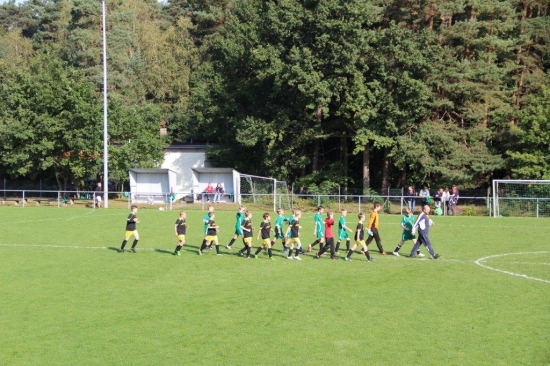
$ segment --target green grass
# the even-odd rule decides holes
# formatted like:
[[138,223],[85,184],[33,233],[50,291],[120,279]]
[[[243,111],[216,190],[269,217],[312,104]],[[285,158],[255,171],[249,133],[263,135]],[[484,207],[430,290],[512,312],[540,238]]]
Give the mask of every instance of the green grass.
[[[235,256],[242,243],[237,242],[230,253],[224,248],[220,257],[212,250],[199,257],[196,250],[202,239],[202,211],[188,211],[188,243],[179,257],[171,255],[177,241],[172,230],[178,211],[140,210],[138,254],[115,252],[121,243],[128,211],[120,209],[96,210],[80,208],[0,207],[0,279],[1,297],[0,326],[0,365],[42,365],[261,364],[314,365],[318,364],[471,365],[538,365],[550,363],[550,250],[546,239],[550,236],[549,220],[475,217],[435,217],[430,239],[442,258],[436,261],[373,255],[377,262],[369,263],[357,252],[350,263],[303,256],[303,262],[285,260],[276,245],[277,261],[269,261],[263,253],[258,260],[248,260]],[[400,235],[399,216],[381,215],[381,234],[386,251],[392,251]],[[221,244],[226,245],[233,233],[234,211],[218,212]],[[302,241],[305,246],[313,240],[313,213],[306,213],[302,221]],[[477,259],[500,254],[542,252],[537,254],[516,254],[489,258],[482,262],[489,267],[544,280],[540,281],[483,268],[475,263]],[[262,211],[255,211],[254,224],[258,228]],[[348,214],[348,222],[356,222],[356,214]],[[412,249],[409,242],[402,250],[405,255]]]

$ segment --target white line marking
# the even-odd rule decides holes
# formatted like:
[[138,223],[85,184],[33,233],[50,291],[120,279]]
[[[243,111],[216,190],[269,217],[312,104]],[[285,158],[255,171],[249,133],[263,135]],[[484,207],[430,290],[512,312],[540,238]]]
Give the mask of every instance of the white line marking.
[[[9,247],[38,247],[51,248],[74,249],[101,249],[106,250],[104,249],[118,248],[118,247],[114,245],[111,247],[89,246],[81,246],[59,245],[49,245],[27,244],[0,244],[0,246]],[[147,248],[137,248],[141,251],[142,250],[165,250],[167,249]]]
[[534,277],[528,276],[527,275],[499,269],[491,267],[481,263],[489,259],[502,257],[506,256],[517,255],[540,254],[545,254],[549,252],[544,251],[539,252],[531,252],[509,253],[497,255],[493,255],[481,258],[475,261],[476,264],[484,268],[492,270],[498,272],[514,276],[521,277],[527,279],[538,281],[546,283],[550,283],[549,280],[542,279]]
[[549,266],[550,264],[550,263],[545,263],[527,262],[496,262],[499,264],[514,264],[531,265],[542,265]]

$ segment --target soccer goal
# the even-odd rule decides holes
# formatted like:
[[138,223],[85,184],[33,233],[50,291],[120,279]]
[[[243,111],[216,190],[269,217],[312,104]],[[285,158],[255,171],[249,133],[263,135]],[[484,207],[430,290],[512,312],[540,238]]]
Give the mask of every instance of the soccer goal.
[[493,180],[493,216],[496,217],[506,216],[517,217],[521,216],[526,217],[550,217],[550,180]]
[[290,209],[290,197],[287,184],[283,181],[279,181],[273,178],[244,174],[240,173],[240,196],[242,204],[250,203],[272,207],[274,212],[278,206],[286,209]]

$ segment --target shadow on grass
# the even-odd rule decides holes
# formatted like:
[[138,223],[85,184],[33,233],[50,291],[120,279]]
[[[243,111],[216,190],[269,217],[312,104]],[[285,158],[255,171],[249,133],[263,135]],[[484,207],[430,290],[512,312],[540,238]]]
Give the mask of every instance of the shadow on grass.
[[108,247],[108,250],[114,251],[118,252],[120,248],[116,247]]
[[174,253],[174,251],[170,251],[165,249],[154,249],[155,252],[160,253],[173,255]]

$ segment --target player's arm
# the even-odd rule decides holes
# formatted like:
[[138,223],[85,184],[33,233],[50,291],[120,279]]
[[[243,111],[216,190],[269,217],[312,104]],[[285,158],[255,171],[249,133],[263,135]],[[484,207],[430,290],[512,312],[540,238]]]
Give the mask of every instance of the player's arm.
[[423,215],[423,213],[421,213],[418,217],[413,226],[411,230],[412,233],[415,234],[419,225],[419,223]]
[[174,230],[176,237],[178,234],[177,229],[178,225],[176,224],[175,223]]

